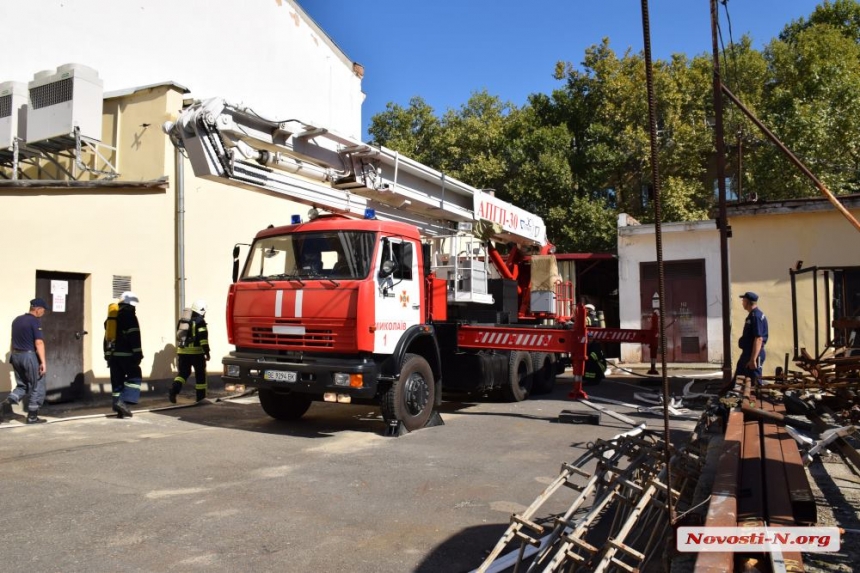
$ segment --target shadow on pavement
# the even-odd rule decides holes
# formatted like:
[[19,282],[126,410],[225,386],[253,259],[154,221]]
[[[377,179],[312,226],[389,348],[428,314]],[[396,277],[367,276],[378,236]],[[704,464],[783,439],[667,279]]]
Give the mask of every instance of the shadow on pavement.
[[508,526],[506,522],[468,527],[453,535],[434,548],[413,571],[417,573],[436,573],[443,571],[454,573],[465,573],[473,570],[479,566],[495,545]]

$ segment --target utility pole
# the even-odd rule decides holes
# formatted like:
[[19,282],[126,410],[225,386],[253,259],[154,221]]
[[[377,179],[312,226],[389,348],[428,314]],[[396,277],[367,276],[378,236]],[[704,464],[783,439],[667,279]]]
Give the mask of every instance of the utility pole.
[[731,358],[731,302],[729,264],[728,241],[731,232],[728,226],[726,208],[725,162],[725,149],[723,125],[722,84],[720,74],[718,38],[718,7],[717,0],[710,0],[713,59],[713,90],[715,121],[715,136],[717,163],[717,174],[719,194],[719,210],[717,224],[720,234],[721,282],[723,337],[723,364],[722,368],[724,387],[730,384],[732,375]]

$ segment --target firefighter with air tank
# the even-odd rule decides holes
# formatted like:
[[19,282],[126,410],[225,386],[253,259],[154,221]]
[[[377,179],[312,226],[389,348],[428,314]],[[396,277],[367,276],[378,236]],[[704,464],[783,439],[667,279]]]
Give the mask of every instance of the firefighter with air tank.
[[193,370],[195,377],[196,402],[202,401],[206,397],[208,387],[206,371],[207,363],[210,359],[210,351],[208,337],[208,329],[205,319],[207,305],[204,300],[196,300],[189,309],[185,309],[177,325],[177,374],[169,392],[168,398],[171,403],[176,403],[178,396]]
[[[605,372],[607,368],[607,362],[600,343],[590,339],[587,348],[587,358],[583,380],[584,385],[591,385],[599,383],[605,376]],[[594,305],[589,303],[585,305],[587,312],[586,327],[598,327],[600,326],[597,312]]]

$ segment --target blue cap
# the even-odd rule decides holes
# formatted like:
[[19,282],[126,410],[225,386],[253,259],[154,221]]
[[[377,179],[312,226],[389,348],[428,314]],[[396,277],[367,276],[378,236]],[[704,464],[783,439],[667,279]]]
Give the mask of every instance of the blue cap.
[[741,298],[745,298],[751,301],[752,302],[757,302],[759,297],[756,293],[748,291],[739,297]]
[[47,305],[43,298],[35,298],[30,301],[30,307],[33,308],[40,307],[46,309],[47,309]]

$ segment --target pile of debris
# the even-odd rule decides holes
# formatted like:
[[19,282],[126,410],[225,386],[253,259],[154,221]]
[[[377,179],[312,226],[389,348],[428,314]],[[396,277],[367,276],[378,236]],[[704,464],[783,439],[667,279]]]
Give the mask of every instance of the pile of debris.
[[[749,570],[804,571],[804,555],[798,552],[677,554],[675,550],[675,530],[682,525],[745,527],[792,527],[818,524],[818,510],[806,466],[828,447],[860,469],[860,457],[854,445],[856,417],[860,407],[853,385],[844,381],[815,385],[802,377],[812,373],[812,368],[791,383],[785,378],[754,389],[749,379],[739,379],[732,390],[720,396],[693,393],[685,387],[684,399],[709,399],[686,445],[666,448],[661,434],[640,425],[609,440],[599,440],[574,462],[562,464],[560,473],[524,512],[513,515],[507,529],[476,572],[525,571],[744,571]],[[673,417],[691,416],[680,400],[673,399],[667,406]],[[650,413],[662,404],[639,406],[614,400],[598,399]],[[627,422],[634,420],[595,404],[586,404],[601,413]],[[816,377],[836,369],[821,367],[816,363]],[[636,401],[654,401],[653,395],[639,394]],[[671,481],[671,514],[668,508],[667,482]],[[672,459],[667,469],[666,456]]]
[[795,365],[801,370],[789,370],[787,363],[785,368],[777,368],[775,376],[767,376],[763,379],[772,381],[784,389],[809,389],[834,390],[841,388],[848,388],[857,389],[860,384],[860,355],[851,355],[851,349],[828,347],[817,357],[812,357],[804,347],[800,349],[799,356],[795,358]]
[[[514,571],[665,571],[670,555],[666,550],[674,546],[667,504],[669,494],[667,484],[671,476],[672,507],[677,512],[688,511],[701,474],[702,459],[693,447],[672,452],[669,469],[666,464],[666,448],[658,433],[648,430],[642,425],[608,440],[597,440],[577,461],[562,464],[559,476],[549,484],[526,510],[512,516],[510,525],[477,571],[481,573],[499,572],[513,567]],[[561,513],[550,513],[549,508],[567,507]]]
[[[814,456],[830,446],[860,469],[860,457],[852,437],[860,426],[860,355],[852,355],[845,349],[828,348],[817,358],[809,355],[806,349],[801,349],[795,364],[800,370],[778,369],[775,376],[763,378],[769,383],[758,390],[760,394],[770,396],[773,401],[784,403],[787,416],[785,422],[800,445],[807,449],[804,461],[807,465]],[[801,431],[791,431],[792,427]]]

